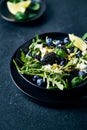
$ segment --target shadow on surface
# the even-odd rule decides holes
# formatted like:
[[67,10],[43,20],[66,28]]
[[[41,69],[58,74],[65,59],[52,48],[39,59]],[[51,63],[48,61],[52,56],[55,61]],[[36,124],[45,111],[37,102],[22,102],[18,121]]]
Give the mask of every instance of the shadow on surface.
[[38,19],[34,21],[26,22],[22,22],[14,23],[14,25],[23,27],[32,26],[38,26],[42,25],[47,22],[48,19],[46,18],[45,13],[43,16]]
[[28,100],[35,103],[36,104],[40,105],[41,106],[53,109],[76,109],[80,108],[87,107],[87,98],[81,99],[83,100],[78,100],[74,102],[75,101],[71,102],[73,101],[67,102],[63,103],[65,102],[61,103],[51,103],[45,102],[38,100],[35,99],[24,94],[23,93],[23,97]]

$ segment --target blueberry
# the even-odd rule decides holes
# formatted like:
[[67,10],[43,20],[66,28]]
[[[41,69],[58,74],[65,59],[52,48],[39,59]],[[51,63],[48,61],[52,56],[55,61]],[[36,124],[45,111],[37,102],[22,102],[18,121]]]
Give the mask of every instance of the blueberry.
[[28,52],[26,55],[26,57],[32,56],[31,53]]
[[46,40],[46,44],[49,46],[54,43],[52,43],[52,38],[47,38]]
[[63,42],[65,43],[63,44],[69,43],[69,38],[67,37],[65,37]]
[[67,62],[66,59],[61,58],[60,66],[64,66]]
[[87,43],[87,38],[83,41],[86,43]]
[[46,41],[46,43],[51,43],[52,42],[52,38],[47,38]]
[[60,40],[56,40],[55,43],[55,45],[57,45],[61,44],[61,41]]
[[45,58],[43,56],[40,60],[40,62],[44,63],[45,62]]
[[65,62],[64,60],[60,62],[60,66],[64,66]]
[[82,56],[82,52],[81,51],[75,56],[78,58],[80,58]]
[[86,75],[87,74],[83,71],[81,69],[78,73],[78,76],[82,76],[85,77]]
[[74,51],[74,47],[70,48],[70,53],[73,53]]
[[38,79],[37,80],[37,85],[40,86],[43,84],[43,80],[44,79],[40,78]]
[[60,44],[56,45],[56,48],[61,48],[62,46],[61,42]]
[[36,80],[40,78],[40,77],[36,75],[32,77],[34,78],[32,79],[34,82],[38,81]]

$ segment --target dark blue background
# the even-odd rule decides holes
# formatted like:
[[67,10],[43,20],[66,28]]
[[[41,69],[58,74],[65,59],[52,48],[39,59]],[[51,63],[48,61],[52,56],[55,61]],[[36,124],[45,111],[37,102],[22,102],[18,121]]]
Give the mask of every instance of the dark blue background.
[[87,128],[87,102],[86,100],[84,104],[71,107],[67,106],[68,107],[64,106],[60,107],[60,105],[56,108],[49,107],[41,105],[31,101],[31,99],[26,96],[21,92],[20,92],[12,81],[10,75],[10,69],[9,65],[10,63],[10,59],[16,49],[26,40],[31,38],[35,36],[35,34],[39,34],[47,32],[58,32],[73,33],[79,36],[82,36],[86,31],[87,33],[87,0],[45,0],[46,2],[46,7],[47,5],[46,11],[44,15],[39,21],[35,22],[35,24],[23,25],[14,24],[6,21],[1,18],[0,19],[0,130],[52,130],[86,130]]

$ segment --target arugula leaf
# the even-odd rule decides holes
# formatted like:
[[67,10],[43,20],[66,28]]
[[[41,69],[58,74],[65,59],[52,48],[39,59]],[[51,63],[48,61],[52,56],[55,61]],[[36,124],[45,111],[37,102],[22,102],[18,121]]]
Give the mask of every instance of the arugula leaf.
[[86,33],[82,36],[82,40],[85,40],[87,37],[87,33]]
[[78,77],[74,77],[71,81],[72,87],[74,87],[82,82],[83,80],[81,77],[77,76]]

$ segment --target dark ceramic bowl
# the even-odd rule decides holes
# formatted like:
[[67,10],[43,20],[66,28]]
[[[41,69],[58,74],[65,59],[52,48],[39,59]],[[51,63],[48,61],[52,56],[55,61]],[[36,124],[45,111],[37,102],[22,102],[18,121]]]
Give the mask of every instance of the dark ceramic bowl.
[[12,15],[9,11],[7,7],[7,3],[6,5],[7,0],[1,0],[0,3],[0,16],[7,21],[11,22],[20,23],[32,22],[40,18],[44,13],[46,9],[46,4],[44,0],[33,0],[34,2],[37,1],[39,2],[41,7],[40,8],[40,9],[35,17],[29,18],[25,20],[16,20],[14,15]]
[[[18,60],[20,56],[20,48],[26,53],[28,52],[28,48],[32,41],[32,39],[30,39],[30,40],[26,42],[16,50],[14,54],[11,59],[10,68],[11,72],[11,76],[14,82],[19,89],[29,96],[39,101],[45,102],[48,103],[66,103],[75,102],[79,100],[81,100],[85,98],[87,94],[87,81],[86,81],[83,83],[79,85],[74,88],[72,88],[65,90],[62,91],[58,89],[48,89],[41,87],[39,87],[31,82],[32,81],[28,79],[24,76],[19,73],[16,68],[13,62],[13,58],[18,64]],[[51,33],[47,33],[39,35],[43,40],[44,38],[45,40],[46,36],[50,37],[54,39],[61,39],[61,40],[68,36],[68,34],[62,33],[55,32]]]

